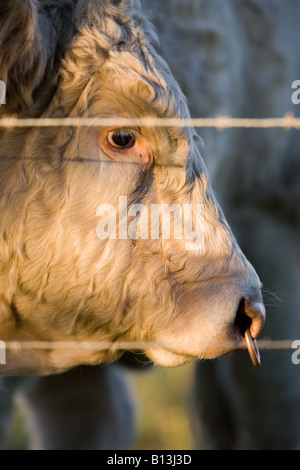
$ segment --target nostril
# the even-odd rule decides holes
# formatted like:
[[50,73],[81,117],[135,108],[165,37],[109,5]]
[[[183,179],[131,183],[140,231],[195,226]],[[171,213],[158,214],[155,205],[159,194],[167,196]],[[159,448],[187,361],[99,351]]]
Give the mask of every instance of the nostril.
[[250,331],[252,338],[256,338],[258,336],[264,325],[266,313],[262,298],[261,292],[262,291],[258,290],[247,298],[245,302],[245,312],[247,316],[251,319]]
[[260,291],[253,294],[246,298],[242,298],[239,304],[237,311],[235,320],[234,325],[243,336],[245,336],[245,332],[249,329],[252,338],[256,338],[260,332],[264,324],[265,318],[265,309]]
[[252,322],[251,318],[246,315],[245,310],[245,306],[246,302],[245,298],[242,298],[240,302],[237,310],[235,319],[234,324],[234,326],[242,336],[244,336],[246,331],[250,328]]

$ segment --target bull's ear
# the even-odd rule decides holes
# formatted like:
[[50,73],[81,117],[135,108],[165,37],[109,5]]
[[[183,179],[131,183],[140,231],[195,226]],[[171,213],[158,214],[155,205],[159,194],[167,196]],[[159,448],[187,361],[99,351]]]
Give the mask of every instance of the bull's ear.
[[21,102],[29,104],[32,94],[32,90],[36,85],[38,79],[36,70],[40,53],[38,22],[37,4],[36,0],[0,0],[0,79],[6,84],[6,109],[16,111],[17,108],[21,106]]

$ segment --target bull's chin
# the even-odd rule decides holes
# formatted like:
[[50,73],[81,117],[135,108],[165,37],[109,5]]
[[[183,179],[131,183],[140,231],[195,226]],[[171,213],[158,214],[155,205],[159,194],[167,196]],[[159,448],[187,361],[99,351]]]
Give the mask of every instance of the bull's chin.
[[195,357],[190,356],[182,354],[178,354],[162,348],[156,348],[150,349],[145,351],[146,356],[155,364],[164,367],[175,367],[186,363],[191,361],[195,359]]
[[145,353],[149,359],[153,361],[157,365],[165,367],[174,367],[180,365],[196,360],[214,359],[221,356],[231,353],[243,347],[244,340],[241,338],[230,338],[230,335],[227,339],[225,336],[218,346],[217,344],[207,345],[202,349],[202,353],[198,350],[180,351],[172,349],[167,346],[165,347],[151,348],[147,349]]

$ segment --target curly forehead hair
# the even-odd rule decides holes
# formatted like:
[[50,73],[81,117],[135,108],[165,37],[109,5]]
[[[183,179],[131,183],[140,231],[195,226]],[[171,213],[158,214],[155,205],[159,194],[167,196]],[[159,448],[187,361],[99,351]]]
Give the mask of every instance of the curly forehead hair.
[[[81,78],[84,71],[86,75],[99,67],[105,58],[123,48],[143,55],[143,50],[150,38],[154,39],[154,35],[149,26],[144,20],[140,11],[139,2],[135,1],[69,0],[24,0],[20,1],[16,0],[15,8],[2,2],[0,6],[0,48],[4,51],[0,58],[0,76],[7,86],[7,103],[6,112],[21,112],[30,107],[30,114],[38,116],[45,109],[45,105],[54,93],[60,77],[61,61],[65,54],[71,56],[71,50],[74,49],[73,56],[74,60],[77,64],[77,74]],[[43,103],[38,103],[42,97]]]
[[[113,83],[114,89],[119,91],[121,96],[136,94],[140,102],[151,103],[152,112],[160,116],[188,117],[189,115],[183,95],[178,85],[171,74],[167,65],[157,53],[153,46],[156,42],[156,36],[152,27],[142,14],[138,2],[134,1],[97,2],[92,0],[88,2],[79,1],[74,14],[76,29],[72,42],[67,48],[63,62],[62,73],[68,84],[68,88],[75,94],[84,88],[85,84],[98,75],[94,80],[99,83],[99,74],[101,74],[101,79]],[[147,114],[151,113],[151,109],[147,107]],[[105,79],[104,75],[109,78]]]

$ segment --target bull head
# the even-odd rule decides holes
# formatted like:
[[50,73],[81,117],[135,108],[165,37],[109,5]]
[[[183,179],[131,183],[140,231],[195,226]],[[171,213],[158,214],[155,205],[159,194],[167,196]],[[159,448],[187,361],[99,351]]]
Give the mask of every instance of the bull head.
[[[137,2],[121,1],[66,0],[50,4],[33,0],[12,0],[0,6],[1,38],[0,78],[7,86],[6,104],[1,107],[1,116],[65,118],[106,118],[100,126],[1,129],[0,140],[0,334],[1,340],[26,342],[27,348],[8,348],[2,373],[53,373],[83,363],[94,364],[115,359],[120,353],[119,343],[137,342],[155,363],[168,366],[180,364],[195,358],[213,358],[243,346],[246,330],[254,339],[262,328],[265,314],[258,276],[241,251],[212,192],[207,172],[197,147],[198,137],[191,127],[143,125],[143,118],[169,118],[190,119],[185,98],[166,64],[154,49],[155,39],[151,26],[144,18]],[[61,347],[71,341],[90,341],[109,345],[99,349]],[[174,224],[164,237],[166,220]],[[47,342],[48,346],[35,348],[33,342]],[[168,220],[164,216],[166,207],[170,208]],[[119,120],[125,118],[127,123],[120,125]]]

